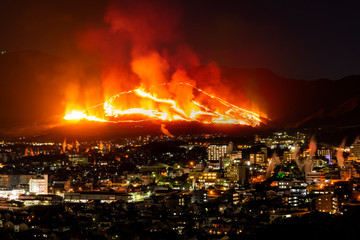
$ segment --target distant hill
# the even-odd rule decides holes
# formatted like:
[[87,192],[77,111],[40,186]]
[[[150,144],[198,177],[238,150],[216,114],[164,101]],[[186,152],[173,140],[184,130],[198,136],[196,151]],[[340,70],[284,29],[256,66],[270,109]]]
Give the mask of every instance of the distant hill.
[[316,118],[319,125],[326,124],[332,122],[339,126],[360,123],[359,118],[360,75],[345,77],[338,80],[334,80],[322,79],[309,81],[283,78],[265,69],[239,69],[223,67],[222,73],[227,84],[231,85],[235,92],[241,89],[246,89],[250,92],[249,97],[259,104],[260,108],[264,110],[272,121],[273,126],[286,127],[293,127],[310,126]]

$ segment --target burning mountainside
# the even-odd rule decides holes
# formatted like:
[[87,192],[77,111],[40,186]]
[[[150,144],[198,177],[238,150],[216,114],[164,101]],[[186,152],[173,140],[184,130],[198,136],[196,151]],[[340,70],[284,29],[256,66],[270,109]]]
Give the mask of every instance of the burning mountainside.
[[[67,120],[78,120],[85,119],[90,121],[109,122],[137,122],[154,120],[167,121],[182,121],[206,123],[238,124],[254,126],[258,126],[261,122],[259,114],[238,107],[220,98],[202,90],[188,83],[176,83],[177,89],[183,89],[185,94],[191,92],[191,98],[184,96],[188,101],[177,101],[176,96],[171,98],[162,97],[165,95],[169,95],[169,91],[162,95],[152,91],[146,91],[140,88],[125,92],[120,93],[111,97],[108,101],[94,106],[84,111],[73,110],[63,118]],[[162,84],[152,88],[160,89],[158,88],[166,89],[171,88],[171,84]],[[95,114],[101,107],[103,108],[102,117]]]
[[[209,123],[236,124],[258,126],[261,122],[259,114],[243,109],[215,95],[227,96],[227,99],[235,100],[234,94],[229,87],[221,83],[221,74],[219,68],[213,63],[208,64],[203,71],[195,76],[190,76],[188,70],[192,68],[199,68],[201,64],[196,54],[184,43],[178,28],[181,12],[178,5],[165,1],[159,1],[153,4],[146,1],[139,2],[129,1],[113,2],[109,6],[104,19],[106,24],[103,28],[90,28],[79,35],[79,46],[86,52],[98,56],[101,68],[100,84],[73,84],[73,91],[68,91],[66,99],[67,111],[66,120],[78,120],[85,119],[90,121],[107,122],[139,122],[156,120],[169,122],[174,121]],[[105,101],[99,105],[94,103]]]

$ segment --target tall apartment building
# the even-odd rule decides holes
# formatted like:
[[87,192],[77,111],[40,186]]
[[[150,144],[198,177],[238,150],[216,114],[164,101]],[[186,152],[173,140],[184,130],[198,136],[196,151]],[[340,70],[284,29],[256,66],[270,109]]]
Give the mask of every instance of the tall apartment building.
[[226,169],[226,178],[231,182],[235,182],[239,183],[243,185],[247,183],[248,181],[249,172],[249,168],[248,167],[244,165],[234,164],[230,164]]
[[233,144],[234,143],[230,142],[227,144],[210,144],[208,147],[208,160],[211,161],[219,161],[220,159],[225,157],[232,152],[233,148]]
[[208,164],[214,167],[214,168],[223,169],[224,169],[225,159],[227,157],[232,153],[233,148],[233,144],[231,141],[227,144],[210,144],[208,147]]
[[360,142],[359,140],[357,141],[350,146],[350,154],[354,159],[356,161],[360,161]]

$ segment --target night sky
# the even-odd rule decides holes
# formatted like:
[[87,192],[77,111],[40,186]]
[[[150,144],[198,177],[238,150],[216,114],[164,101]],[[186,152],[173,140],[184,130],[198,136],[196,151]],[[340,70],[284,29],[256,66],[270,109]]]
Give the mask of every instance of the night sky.
[[[221,65],[241,67],[266,68],[282,76],[287,77],[310,80],[320,78],[338,79],[347,75],[359,74],[360,56],[360,20],[358,15],[360,8],[360,3],[356,1],[212,1],[185,1],[174,4],[172,11],[178,12],[180,21],[177,27],[181,41],[185,42],[195,50],[203,64],[214,61]],[[80,59],[84,57],[79,49],[79,45],[77,41],[78,34],[89,28],[105,26],[104,15],[108,5],[108,1],[92,1],[88,0],[72,1],[21,1],[5,0],[0,2],[0,49],[10,52],[14,51],[37,50],[69,60]]]

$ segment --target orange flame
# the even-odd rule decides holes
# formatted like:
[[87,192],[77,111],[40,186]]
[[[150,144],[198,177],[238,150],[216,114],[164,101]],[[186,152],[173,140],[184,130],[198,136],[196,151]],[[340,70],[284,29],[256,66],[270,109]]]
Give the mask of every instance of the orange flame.
[[[105,102],[94,106],[85,111],[73,110],[69,113],[65,115],[64,119],[77,121],[84,120],[102,122],[137,122],[157,119],[163,121],[182,121],[208,123],[237,124],[254,126],[258,126],[261,122],[260,115],[254,112],[249,111],[232,104],[220,98],[202,90],[188,83],[177,83],[178,87],[190,87],[195,94],[192,100],[186,103],[184,107],[184,103],[180,104],[171,98],[158,97],[158,94],[139,88],[129,91],[120,93],[113,96]],[[88,114],[90,109],[103,105],[104,118]],[[130,103],[130,107],[123,104],[124,96],[126,101]],[[168,84],[161,84],[162,87]]]
[[84,111],[72,110],[71,112],[67,114],[64,118],[66,120],[77,120],[86,119],[90,121],[93,121],[106,122],[106,120],[98,118],[94,116],[88,116]]

